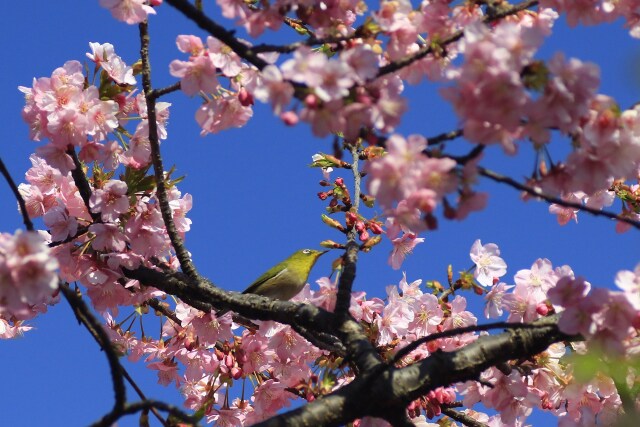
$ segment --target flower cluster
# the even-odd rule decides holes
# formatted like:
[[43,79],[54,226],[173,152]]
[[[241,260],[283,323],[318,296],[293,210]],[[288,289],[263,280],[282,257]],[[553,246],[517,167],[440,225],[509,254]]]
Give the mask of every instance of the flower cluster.
[[7,338],[13,336],[20,331],[30,329],[20,326],[20,321],[30,319],[39,313],[46,312],[46,306],[57,302],[58,279],[56,273],[58,262],[47,245],[46,233],[28,232],[17,231],[14,235],[0,233],[0,337]]
[[[143,289],[137,282],[124,279],[120,268],[133,268],[152,259],[172,265],[174,261],[168,236],[160,212],[154,184],[146,174],[150,160],[149,128],[145,98],[141,95],[134,96],[136,82],[133,69],[125,64],[110,44],[90,43],[92,52],[86,55],[96,64],[94,77],[99,76],[99,86],[91,85],[79,62],[70,61],[53,72],[51,77],[35,79],[32,88],[19,88],[27,95],[23,116],[31,128],[31,137],[36,140],[49,139],[31,158],[32,167],[26,173],[27,183],[20,184],[19,190],[25,202],[27,213],[31,218],[42,218],[55,248],[51,251],[60,264],[60,277],[68,282],[77,281],[86,286],[93,305],[99,311],[117,313],[120,306],[137,304],[160,292],[152,289]],[[189,230],[191,222],[186,216],[192,205],[191,195],[182,195],[167,177],[169,203],[178,232],[183,234]],[[94,172],[86,183],[91,194],[83,197],[71,172],[81,161]],[[169,103],[158,102],[156,108],[158,137],[165,140]],[[33,306],[42,302],[42,294],[29,293],[22,302]],[[133,115],[142,118],[132,134],[125,130]],[[13,266],[9,274],[22,274],[17,266]],[[114,134],[119,140],[108,140]],[[116,175],[123,165],[124,173]],[[34,277],[39,270],[34,267]]]

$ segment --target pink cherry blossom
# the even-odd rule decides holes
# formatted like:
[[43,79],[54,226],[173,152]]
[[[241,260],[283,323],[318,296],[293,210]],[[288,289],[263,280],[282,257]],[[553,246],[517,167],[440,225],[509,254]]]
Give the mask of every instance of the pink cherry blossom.
[[46,213],[43,219],[45,224],[50,230],[52,241],[61,241],[67,239],[65,238],[76,236],[78,225],[76,218],[69,215],[69,212],[63,206],[55,206]]
[[187,61],[174,60],[170,64],[170,75],[181,78],[180,89],[190,97],[202,91],[206,93],[215,93],[219,85],[216,73],[216,69],[209,56],[203,55],[194,57]]
[[475,264],[474,276],[479,283],[483,286],[492,286],[493,284],[494,278],[502,277],[506,272],[507,265],[501,257],[500,259],[500,251],[497,245],[493,243],[482,245],[479,239],[473,243],[470,254],[471,259]]
[[392,240],[393,249],[389,257],[388,262],[392,267],[394,269],[399,269],[407,255],[411,254],[416,245],[424,242],[424,238],[419,238],[412,234],[403,234],[403,236]]
[[0,287],[0,316],[7,317],[14,317],[20,321],[34,317],[38,312],[33,308],[42,304],[49,304],[53,302],[54,293],[58,287],[58,278],[56,272],[59,263],[52,255],[43,236],[36,232],[24,232],[18,231],[13,235],[5,233],[0,234]]
[[625,295],[629,301],[636,310],[640,310],[640,264],[633,270],[635,271],[623,270],[618,272],[615,278],[615,283],[619,288],[623,290]]
[[225,95],[220,97],[215,98],[201,106],[196,113],[196,120],[202,129],[201,134],[203,136],[209,133],[217,133],[223,130],[234,127],[243,127],[253,114],[253,110],[249,107],[243,106],[236,96],[229,95]]
[[109,9],[113,17],[130,25],[139,23],[145,21],[150,14],[156,14],[154,8],[145,4],[146,0],[100,0],[100,5],[105,8]]
[[117,180],[110,180],[105,183],[101,189],[95,190],[90,199],[90,205],[92,212],[96,213],[100,212],[101,216],[104,221],[115,221],[119,215],[128,211],[129,207],[129,201],[127,195],[127,183]]

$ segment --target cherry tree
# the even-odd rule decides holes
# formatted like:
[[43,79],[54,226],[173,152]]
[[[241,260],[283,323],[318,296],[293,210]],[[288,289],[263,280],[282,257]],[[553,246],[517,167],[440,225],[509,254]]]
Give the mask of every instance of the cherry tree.
[[[111,43],[90,42],[85,58],[61,59],[61,67],[23,87],[25,132],[38,144],[22,183],[17,184],[1,162],[0,167],[17,200],[25,229],[0,235],[0,337],[10,339],[29,332],[31,318],[46,315],[48,305],[67,303],[107,358],[115,397],[111,412],[96,415],[95,425],[108,426],[134,413],[145,426],[152,417],[163,425],[413,425],[524,426],[533,411],[548,412],[563,426],[624,425],[638,412],[638,330],[640,326],[640,267],[619,270],[610,288],[595,287],[569,267],[541,258],[514,269],[495,243],[476,240],[467,248],[473,268],[457,273],[450,267],[444,280],[412,280],[399,274],[397,285],[376,284],[379,293],[365,293],[357,278],[358,259],[390,242],[389,268],[399,270],[408,255],[445,221],[463,221],[490,202],[478,188],[481,177],[512,188],[528,199],[545,201],[561,226],[574,221],[580,212],[615,220],[618,233],[640,228],[640,107],[618,105],[612,97],[599,93],[600,77],[597,65],[557,53],[545,61],[536,54],[562,14],[570,25],[593,25],[623,19],[631,37],[640,38],[639,1],[424,1],[417,5],[403,0],[367,4],[358,1],[254,2],[217,0],[216,4],[178,0],[99,0],[115,19],[139,28],[140,58],[122,58]],[[321,179],[317,191],[327,238],[318,244],[331,251],[334,271],[288,301],[227,291],[202,274],[188,250],[189,212],[199,196],[179,191],[183,180],[169,164],[187,160],[162,158],[161,143],[172,144],[169,98],[192,97],[195,124],[206,138],[252,121],[256,101],[270,106],[274,119],[292,127],[308,127],[316,137],[333,141],[329,149],[308,154]],[[460,126],[437,135],[404,134],[397,131],[408,108],[405,92],[419,84],[436,85],[456,114]],[[154,63],[151,51],[154,30],[154,14],[181,13],[208,35],[176,34],[175,60],[168,64]],[[178,389],[182,406],[147,398],[121,363],[124,357],[156,372],[160,384]],[[522,146],[535,152],[535,169],[521,181],[486,167],[482,157],[497,150],[514,157]],[[165,67],[176,82],[168,87],[155,87],[152,77]],[[287,43],[265,43],[263,38],[276,31],[286,32]],[[160,318],[161,332],[129,326]],[[482,300],[485,310],[473,314],[467,306],[471,300]],[[226,19],[224,25],[206,11],[216,7]],[[560,142],[571,147],[564,158],[555,153]],[[235,27],[244,29],[250,41],[236,36]]]

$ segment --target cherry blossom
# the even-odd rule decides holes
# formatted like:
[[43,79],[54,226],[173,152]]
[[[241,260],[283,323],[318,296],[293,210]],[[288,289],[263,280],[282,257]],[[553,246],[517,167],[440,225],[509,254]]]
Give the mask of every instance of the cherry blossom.
[[493,243],[482,245],[480,239],[476,240],[472,246],[470,254],[471,259],[475,264],[474,276],[479,283],[483,286],[492,286],[494,283],[494,279],[502,277],[506,272],[506,264],[502,258],[500,258],[500,251],[497,245]]

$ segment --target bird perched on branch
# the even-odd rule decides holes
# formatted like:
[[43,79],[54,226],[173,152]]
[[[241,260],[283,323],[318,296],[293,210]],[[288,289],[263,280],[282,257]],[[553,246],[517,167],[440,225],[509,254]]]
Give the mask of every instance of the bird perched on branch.
[[[321,251],[310,249],[302,249],[297,251],[283,261],[272,267],[255,280],[248,288],[243,291],[243,294],[254,294],[281,300],[289,300],[299,293],[307,282],[311,270],[320,256],[329,251]],[[224,309],[217,312],[218,318],[230,310]]]

